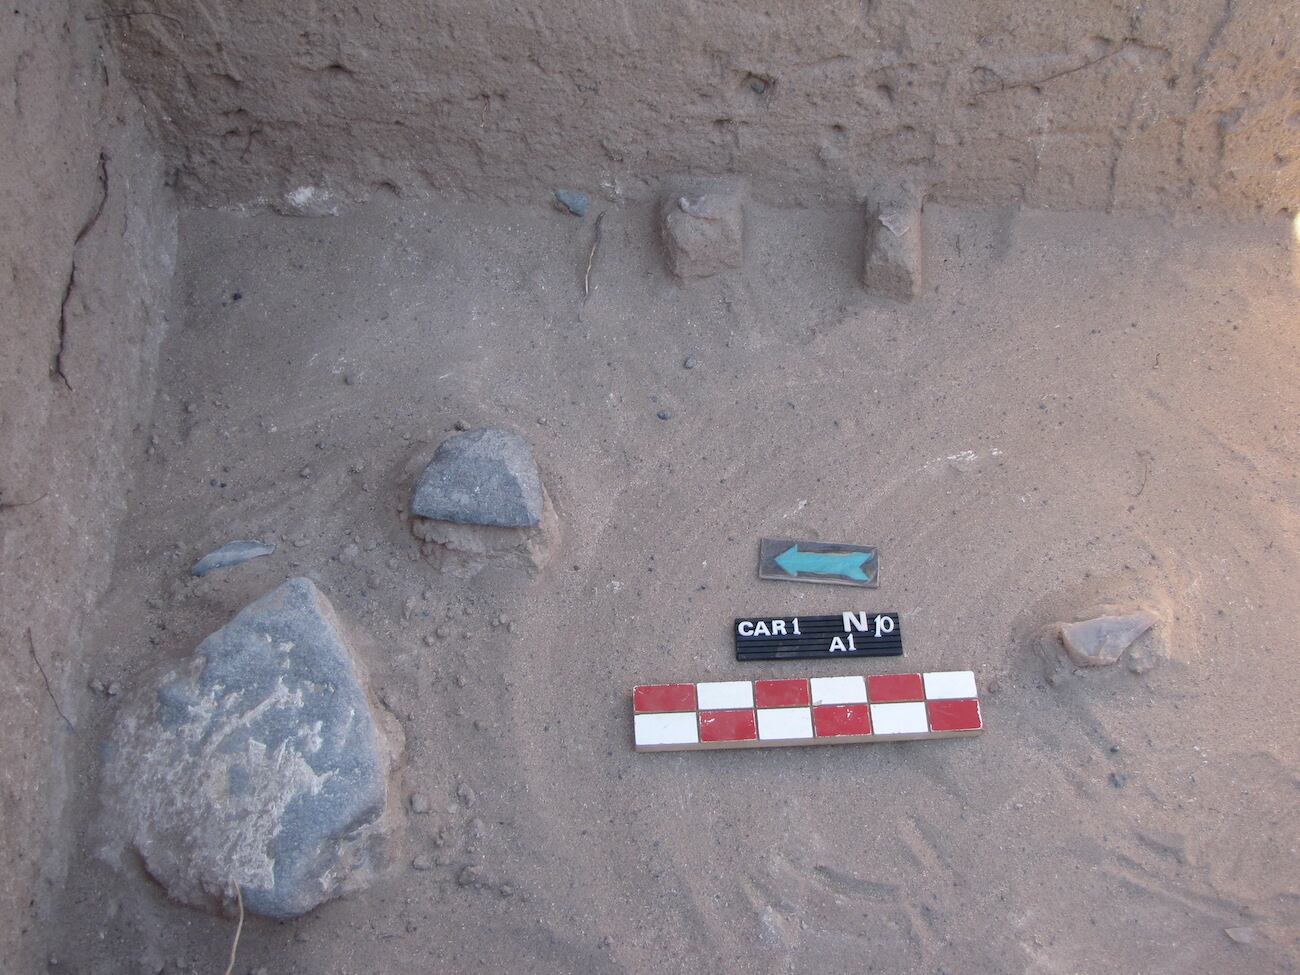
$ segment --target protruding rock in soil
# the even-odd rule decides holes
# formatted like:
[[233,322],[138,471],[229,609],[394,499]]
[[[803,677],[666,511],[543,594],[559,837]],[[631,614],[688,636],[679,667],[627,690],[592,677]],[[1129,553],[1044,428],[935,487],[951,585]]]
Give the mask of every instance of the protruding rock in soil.
[[743,209],[741,192],[733,187],[711,189],[701,192],[677,192],[668,194],[662,207],[662,222],[664,241],[671,272],[680,278],[695,278],[711,276],[728,269],[739,268],[743,262]]
[[875,209],[868,215],[863,281],[867,291],[901,302],[910,301],[921,293],[923,281],[922,223],[920,207],[912,204],[889,204]]
[[543,487],[532,452],[525,439],[515,434],[487,427],[445,439],[419,478],[411,504],[413,534],[425,542],[424,555],[439,560],[441,568],[459,575],[472,575],[491,561],[533,569],[545,564],[558,524]]
[[527,442],[516,434],[486,427],[451,437],[441,444],[419,480],[411,504],[411,513],[418,517],[461,524],[507,528],[534,528],[540,523],[543,509],[542,487],[536,463]]
[[375,869],[388,828],[388,777],[401,730],[384,733],[369,702],[361,671],[329,602],[307,578],[294,578],[253,603],[199,645],[193,658],[124,707],[112,732],[104,777],[110,824],[139,855],[146,869],[176,900],[199,907],[230,908],[237,884],[247,910],[276,919],[298,916],[340,893],[365,887]]
[[589,197],[585,194],[577,191],[565,190],[556,190],[554,194],[554,202],[557,209],[579,217],[585,216],[590,204]]
[[253,540],[235,540],[208,554],[194,564],[191,570],[192,575],[200,577],[219,569],[236,566],[256,558],[273,554],[276,549],[275,545]]
[[1107,615],[1084,621],[1059,625],[1059,631],[1061,640],[1071,661],[1080,666],[1102,666],[1116,663],[1128,648],[1158,621],[1158,616],[1144,610],[1121,616]]

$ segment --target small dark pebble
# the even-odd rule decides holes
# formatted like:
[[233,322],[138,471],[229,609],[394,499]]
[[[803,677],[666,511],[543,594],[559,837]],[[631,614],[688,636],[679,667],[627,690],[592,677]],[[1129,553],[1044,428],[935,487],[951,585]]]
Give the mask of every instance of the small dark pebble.
[[1117,789],[1122,788],[1128,783],[1128,777],[1126,774],[1119,772],[1111,772],[1109,777],[1110,784]]
[[231,300],[236,302],[241,300],[243,296],[241,292],[234,292],[231,296]]
[[672,415],[671,411],[665,410],[660,410],[657,414],[658,419],[665,421],[671,419]]
[[692,355],[688,355],[683,362],[683,368],[688,369],[695,369],[698,365],[698,361],[696,357]]

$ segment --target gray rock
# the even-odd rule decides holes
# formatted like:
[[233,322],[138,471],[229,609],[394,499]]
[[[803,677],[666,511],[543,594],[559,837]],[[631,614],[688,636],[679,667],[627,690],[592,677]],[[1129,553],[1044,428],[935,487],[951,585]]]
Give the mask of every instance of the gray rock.
[[702,193],[670,194],[662,208],[663,235],[670,269],[678,278],[694,278],[711,276],[731,268],[739,268],[743,262],[743,209],[741,192],[734,188],[716,188]]
[[559,190],[554,192],[554,200],[557,208],[579,217],[585,216],[590,204],[589,196],[581,192],[566,190]]
[[273,554],[277,550],[275,545],[253,540],[235,540],[208,554],[194,564],[191,570],[192,575],[200,577],[216,570],[238,565],[256,558]]
[[411,513],[419,517],[458,524],[531,529],[541,523],[544,504],[542,485],[531,449],[521,436],[496,429],[486,428],[451,437],[442,443],[419,479],[411,504]]
[[883,206],[868,217],[863,277],[864,286],[868,291],[898,301],[909,301],[920,294],[923,284],[922,224],[920,207],[912,204]]
[[1114,664],[1137,639],[1158,622],[1158,616],[1148,611],[1138,612],[1121,616],[1102,616],[1089,620],[1060,625],[1059,630],[1061,640],[1070,659],[1078,666],[1100,666]]
[[1233,942],[1246,945],[1256,944],[1260,940],[1258,932],[1254,928],[1245,926],[1240,927],[1226,928],[1225,933]]
[[253,603],[201,643],[193,658],[123,708],[111,735],[105,766],[106,809],[150,874],[178,901],[201,907],[230,906],[237,884],[248,911],[278,919],[300,915],[339,893],[364,887],[373,870],[385,835],[390,747],[375,719],[358,668],[330,604],[309,580],[295,577]]

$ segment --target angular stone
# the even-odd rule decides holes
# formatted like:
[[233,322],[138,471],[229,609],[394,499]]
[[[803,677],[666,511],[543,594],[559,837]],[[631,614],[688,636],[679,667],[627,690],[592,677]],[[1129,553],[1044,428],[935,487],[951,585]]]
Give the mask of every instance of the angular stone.
[[673,193],[666,198],[661,212],[664,239],[670,270],[680,278],[707,277],[732,268],[739,268],[743,262],[743,210],[741,193],[733,187],[694,193]]
[[1100,666],[1114,664],[1137,639],[1158,622],[1158,616],[1146,610],[1122,616],[1104,616],[1085,621],[1063,624],[1059,628],[1060,637],[1071,660],[1078,666]]
[[526,441],[516,434],[486,427],[451,437],[442,443],[419,479],[411,504],[411,513],[419,517],[458,524],[514,528],[533,528],[541,523],[544,504],[543,491],[535,460]]
[[923,284],[922,224],[920,207],[911,205],[888,205],[877,210],[868,217],[863,282],[867,291],[901,302],[909,301],[920,294]]
[[122,708],[111,736],[103,778],[111,824],[139,854],[147,870],[176,900],[199,907],[230,906],[238,884],[247,910],[277,919],[300,915],[339,893],[366,886],[389,826],[386,818],[391,746],[376,722],[359,671],[331,605],[310,580],[295,577],[254,602],[200,644],[193,658]]

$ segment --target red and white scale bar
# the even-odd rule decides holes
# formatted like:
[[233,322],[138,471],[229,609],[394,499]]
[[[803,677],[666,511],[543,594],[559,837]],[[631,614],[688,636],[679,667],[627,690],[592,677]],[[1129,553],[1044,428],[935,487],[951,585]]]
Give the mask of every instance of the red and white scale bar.
[[856,743],[886,740],[910,740],[967,736],[980,733],[983,727],[974,674],[970,671],[909,674],[728,681],[635,686],[633,693],[635,748],[644,751]]

